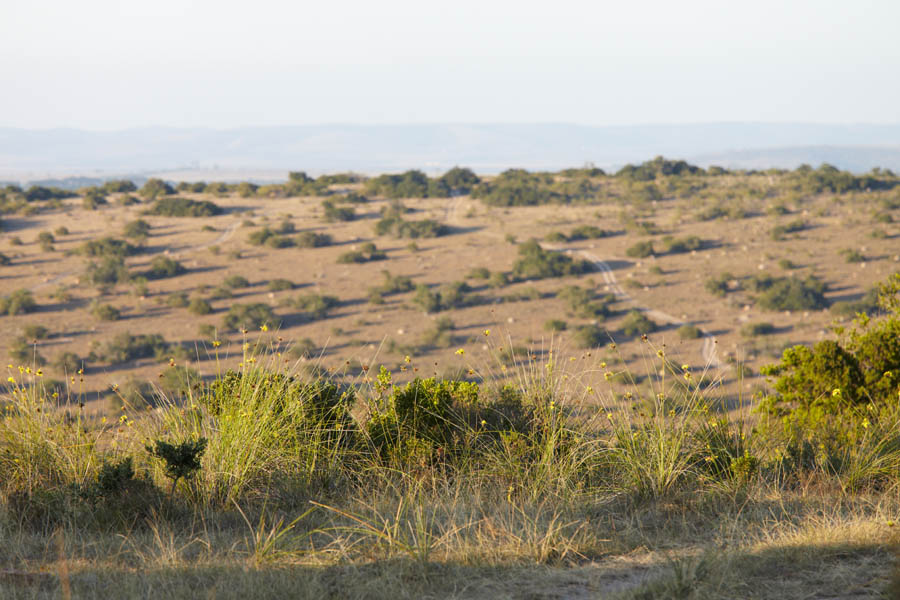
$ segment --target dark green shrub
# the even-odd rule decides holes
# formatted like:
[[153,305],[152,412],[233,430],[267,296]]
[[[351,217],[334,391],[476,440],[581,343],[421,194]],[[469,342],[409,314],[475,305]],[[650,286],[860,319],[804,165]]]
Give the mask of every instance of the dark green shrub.
[[103,303],[94,303],[90,311],[92,315],[101,320],[108,321],[114,321],[119,319],[121,315],[120,311],[112,305]]
[[343,222],[355,220],[356,216],[355,209],[351,207],[336,206],[332,200],[324,200],[322,203],[325,221],[330,223],[335,222]]
[[139,248],[121,240],[110,237],[105,237],[97,240],[93,240],[83,243],[76,252],[87,257],[99,257],[104,258],[113,257],[125,257],[137,254],[140,250]]
[[225,278],[223,285],[228,288],[233,289],[238,289],[245,288],[250,286],[250,282],[244,277],[240,275],[234,274],[236,275],[231,275]]
[[559,319],[551,319],[544,322],[544,329],[548,331],[555,332],[565,331],[567,328],[567,322]]
[[184,308],[189,306],[189,300],[187,294],[183,292],[178,292],[170,294],[166,297],[166,305],[171,308]]
[[334,296],[311,293],[309,294],[303,294],[284,302],[284,304],[303,311],[303,318],[307,320],[319,320],[327,317],[331,310],[339,305],[340,301]]
[[37,303],[34,299],[31,291],[24,289],[18,289],[8,296],[0,297],[0,315],[7,315],[11,316],[33,312],[37,309]]
[[121,283],[125,283],[129,281],[131,277],[122,258],[118,256],[107,256],[98,263],[92,261],[88,263],[86,274],[87,280],[92,284],[96,286],[109,286]]
[[657,324],[640,311],[633,310],[628,313],[622,325],[622,331],[626,336],[635,337],[655,332],[658,328]]
[[165,198],[157,199],[153,204],[145,213],[149,215],[153,215],[175,217],[208,217],[217,215],[223,212],[221,208],[213,202],[207,201],[197,201],[185,198],[177,197],[173,198]]
[[168,366],[158,379],[157,384],[161,392],[170,400],[190,396],[194,390],[198,389],[201,379],[197,370],[182,365]]
[[810,310],[816,310],[827,308],[828,303],[824,296],[825,284],[813,276],[801,279],[792,276],[788,278],[778,278],[758,297],[757,302],[760,307],[767,310],[789,311]]
[[124,332],[117,335],[103,346],[97,358],[114,364],[127,362],[143,358],[158,357],[164,355],[170,346],[160,334],[145,334],[133,335],[128,332]]
[[681,239],[676,239],[666,236],[668,237],[663,238],[663,242],[666,247],[666,251],[671,254],[685,253],[702,249],[703,243],[699,237],[695,236],[691,236]]
[[174,495],[179,479],[188,479],[201,469],[200,460],[207,446],[207,438],[200,438],[194,441],[188,440],[176,445],[157,439],[153,446],[146,446],[146,451],[152,456],[165,461],[165,474],[172,479],[172,487],[170,493],[170,500]]
[[865,262],[866,259],[864,255],[855,249],[847,248],[841,250],[840,253],[844,258],[847,263],[858,263]]
[[36,324],[29,324],[23,327],[23,334],[27,340],[35,340],[46,339],[49,335],[49,330],[44,326]]
[[358,263],[362,263],[381,260],[385,260],[388,256],[383,252],[378,250],[374,243],[368,242],[361,245],[360,249],[347,252],[342,254],[338,257],[337,262],[341,264]]
[[565,302],[568,310],[572,315],[601,320],[607,318],[611,313],[611,305],[615,300],[614,295],[607,295],[601,298],[597,299],[592,291],[574,285],[563,287],[556,295]]
[[70,376],[78,372],[79,370],[84,369],[84,361],[76,354],[72,352],[63,352],[53,360],[53,365],[62,376]]
[[532,240],[519,245],[518,251],[519,257],[514,263],[512,273],[514,278],[519,280],[548,278],[582,274],[590,271],[592,267],[588,262],[581,260],[576,260],[564,254],[544,250],[536,241]]
[[626,252],[627,256],[635,258],[647,258],[655,254],[652,242],[648,241],[643,241],[635,244],[627,249]]
[[179,262],[171,258],[164,256],[157,256],[152,260],[149,269],[143,274],[146,278],[151,280],[156,279],[171,278],[187,272],[187,269]]
[[46,360],[37,350],[35,345],[31,343],[23,337],[16,337],[11,343],[8,352],[10,358],[20,365],[34,366],[38,367],[46,364]]
[[290,290],[294,288],[294,284],[289,280],[281,278],[277,278],[272,280],[268,282],[267,287],[270,291],[279,291]]
[[193,298],[190,302],[187,308],[190,313],[200,316],[209,314],[212,312],[212,308],[209,302],[201,298]]
[[488,268],[482,267],[475,267],[470,270],[466,275],[466,279],[478,279],[487,280],[491,277],[491,273]]
[[296,239],[296,246],[303,248],[312,248],[328,246],[333,243],[332,237],[327,234],[318,233],[310,231],[306,231],[299,234]]
[[152,178],[147,180],[140,190],[140,195],[146,199],[151,200],[155,199],[159,196],[174,194],[175,190],[169,184],[162,180],[157,178]]
[[597,325],[583,325],[577,327],[574,332],[573,338],[578,347],[589,349],[600,347],[610,340],[609,332]]
[[686,324],[679,327],[677,331],[680,339],[697,339],[703,336],[702,332],[699,328],[692,324]]
[[748,323],[741,328],[741,335],[748,337],[754,337],[762,335],[769,335],[775,332],[775,327],[770,323]]
[[233,304],[229,309],[223,320],[224,328],[234,330],[243,328],[249,330],[261,328],[264,325],[270,328],[274,328],[280,325],[280,321],[275,315],[272,309],[269,305],[262,303],[255,303],[251,304]]
[[146,239],[149,235],[151,228],[150,224],[142,219],[140,219],[127,223],[123,231],[123,237],[139,241]]

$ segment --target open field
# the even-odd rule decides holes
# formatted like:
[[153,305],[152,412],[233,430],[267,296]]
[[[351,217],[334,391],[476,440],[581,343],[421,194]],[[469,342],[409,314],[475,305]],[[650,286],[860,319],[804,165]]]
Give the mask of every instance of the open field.
[[[588,168],[543,175],[512,171],[483,181],[458,168],[443,178],[331,176],[313,180],[297,172],[284,186],[201,186],[88,189],[74,195],[7,188],[2,197],[0,350],[10,366],[0,447],[0,546],[0,589],[6,597],[208,597],[849,598],[900,597],[900,575],[892,574],[900,519],[900,410],[891,378],[900,365],[890,327],[877,363],[854,358],[860,381],[820,369],[793,387],[761,374],[791,347],[839,339],[861,358],[868,347],[846,332],[875,326],[851,319],[862,312],[881,324],[897,322],[888,287],[876,306],[877,287],[900,269],[900,180],[888,171],[857,177],[828,168],[732,173],[657,159],[613,176]],[[154,443],[194,441],[197,463],[177,477]]]

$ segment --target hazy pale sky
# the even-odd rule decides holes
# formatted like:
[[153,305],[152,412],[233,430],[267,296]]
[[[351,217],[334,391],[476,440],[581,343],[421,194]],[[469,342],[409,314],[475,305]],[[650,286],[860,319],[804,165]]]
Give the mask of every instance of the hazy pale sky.
[[900,3],[896,0],[616,1],[476,1],[432,2],[397,0],[232,1],[228,0],[2,0],[0,7],[0,126],[32,128],[67,127],[110,129],[159,125],[216,127],[332,123],[505,122],[565,122],[600,125],[726,121],[771,121],[900,123]]

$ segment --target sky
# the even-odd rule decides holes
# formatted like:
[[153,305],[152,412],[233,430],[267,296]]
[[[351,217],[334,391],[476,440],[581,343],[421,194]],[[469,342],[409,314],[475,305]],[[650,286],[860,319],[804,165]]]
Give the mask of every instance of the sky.
[[0,5],[0,127],[112,130],[150,126],[226,128],[337,123],[380,124],[415,123],[576,123],[588,126],[743,121],[835,123],[900,123],[900,38],[896,34],[900,5],[896,0],[621,1],[455,0],[451,3],[396,0],[207,1],[175,0],[5,0]]

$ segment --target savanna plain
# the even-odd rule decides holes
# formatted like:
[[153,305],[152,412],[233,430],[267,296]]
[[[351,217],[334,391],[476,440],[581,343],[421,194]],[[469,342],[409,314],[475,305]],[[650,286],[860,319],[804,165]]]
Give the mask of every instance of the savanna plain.
[[463,167],[430,176],[418,171],[369,177],[348,173],[311,177],[299,171],[280,184],[112,181],[75,191],[37,186],[0,188],[0,347],[7,369],[0,404],[0,594],[4,598],[900,598],[900,571],[896,566],[900,507],[900,178],[886,169],[851,175],[828,165],[790,170],[735,171],[658,158],[611,173],[590,167],[548,173],[513,170],[482,177]]

